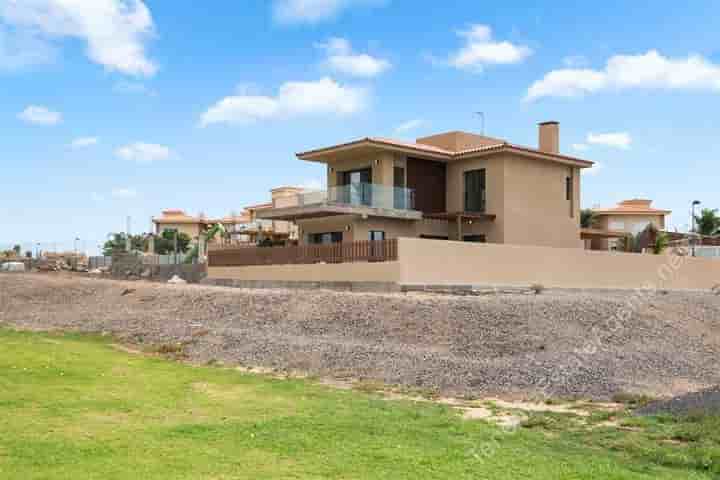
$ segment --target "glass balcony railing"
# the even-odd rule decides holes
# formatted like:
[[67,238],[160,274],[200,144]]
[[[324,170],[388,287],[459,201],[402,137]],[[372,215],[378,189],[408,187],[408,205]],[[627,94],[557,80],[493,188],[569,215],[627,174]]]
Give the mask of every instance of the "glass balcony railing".
[[255,220],[257,221],[249,222],[245,223],[235,224],[230,228],[230,233],[242,233],[252,231],[252,232],[261,231],[267,231],[272,230],[273,226],[272,220]]
[[331,187],[326,191],[307,192],[299,195],[298,202],[300,206],[328,203],[390,209],[413,210],[415,205],[414,190],[406,188],[392,187],[377,184],[363,183],[356,183],[346,185]]

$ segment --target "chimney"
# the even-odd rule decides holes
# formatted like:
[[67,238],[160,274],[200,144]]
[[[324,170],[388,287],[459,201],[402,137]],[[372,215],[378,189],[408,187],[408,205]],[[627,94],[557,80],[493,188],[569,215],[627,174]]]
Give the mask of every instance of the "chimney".
[[543,152],[558,154],[559,152],[559,123],[555,121],[549,121],[547,122],[543,122],[539,124],[539,150]]

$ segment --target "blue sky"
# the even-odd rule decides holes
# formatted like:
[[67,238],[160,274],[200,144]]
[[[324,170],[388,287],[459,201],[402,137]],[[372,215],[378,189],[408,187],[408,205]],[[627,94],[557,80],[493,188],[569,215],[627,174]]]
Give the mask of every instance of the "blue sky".
[[321,166],[296,160],[294,152],[372,135],[409,139],[446,130],[480,131],[476,110],[486,112],[486,134],[535,147],[538,121],[559,120],[563,152],[599,162],[599,168],[583,177],[583,206],[608,205],[638,195],[654,199],[657,206],[674,210],[671,225],[687,229],[689,202],[696,198],[711,208],[720,207],[718,183],[720,88],[720,3],[655,1],[651,9],[639,2],[607,1],[600,10],[581,2],[423,2],[404,0],[262,0],[195,2],[163,0],[0,0],[0,122],[3,180],[0,192],[0,247],[17,242],[71,247],[75,236],[91,251],[112,231],[124,230],[125,218],[131,215],[133,232],[148,231],[151,217],[167,207],[218,216],[267,199],[270,188],[283,184],[315,185],[324,177]]

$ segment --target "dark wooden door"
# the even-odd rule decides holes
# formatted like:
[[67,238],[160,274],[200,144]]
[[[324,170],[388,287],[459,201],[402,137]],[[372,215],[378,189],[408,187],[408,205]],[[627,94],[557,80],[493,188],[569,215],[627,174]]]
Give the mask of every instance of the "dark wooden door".
[[446,211],[446,164],[435,161],[409,157],[407,160],[407,188],[415,190],[415,209],[425,213],[438,213]]

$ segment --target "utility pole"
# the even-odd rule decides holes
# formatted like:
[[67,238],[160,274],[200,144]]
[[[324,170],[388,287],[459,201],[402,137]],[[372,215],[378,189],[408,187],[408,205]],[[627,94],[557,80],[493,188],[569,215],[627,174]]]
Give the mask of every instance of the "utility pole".
[[479,116],[481,120],[481,135],[485,136],[485,116],[484,112],[479,111],[474,113]]
[[130,252],[132,248],[131,241],[131,235],[130,231],[131,227],[131,217],[127,215],[126,222],[126,252]]
[[700,200],[696,200],[692,202],[692,210],[691,214],[692,228],[691,242],[692,248],[692,256],[695,257],[696,255],[696,246],[695,248],[697,238],[696,223],[695,211],[695,207],[701,204]]

